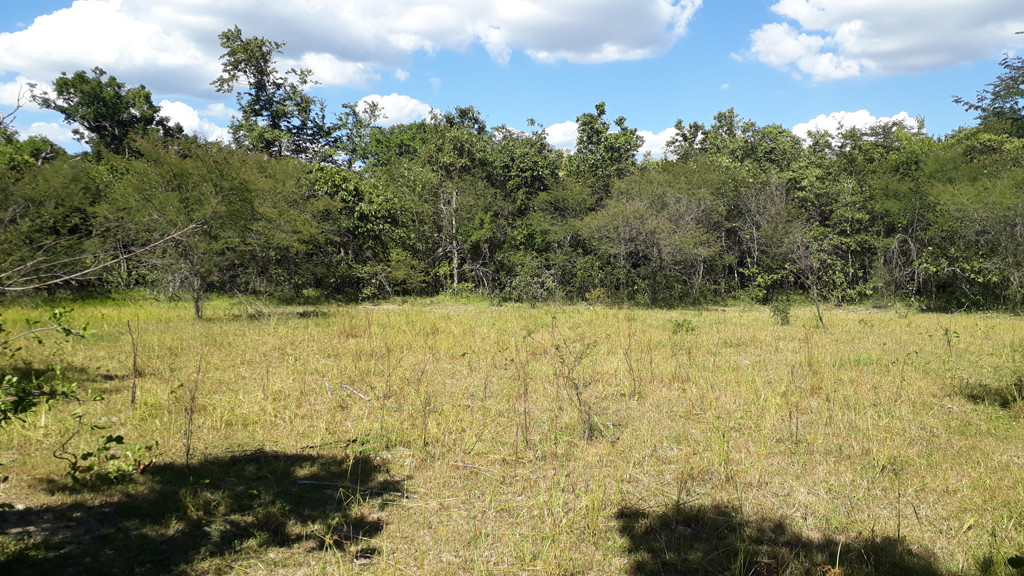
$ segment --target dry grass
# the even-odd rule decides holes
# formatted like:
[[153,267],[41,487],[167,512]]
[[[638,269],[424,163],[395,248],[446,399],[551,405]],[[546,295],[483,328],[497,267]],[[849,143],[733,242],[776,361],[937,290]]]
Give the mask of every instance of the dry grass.
[[[999,315],[937,315],[866,309],[826,309],[827,332],[819,329],[812,307],[794,308],[792,325],[779,327],[765,308],[739,307],[681,311],[434,304],[368,307],[276,308],[268,319],[250,320],[236,302],[220,301],[210,306],[207,321],[195,322],[186,304],[79,305],[74,319],[89,322],[96,334],[67,348],[29,350],[28,359],[43,366],[55,356],[89,393],[103,393],[106,401],[85,403],[86,422],[105,422],[129,441],[161,443],[160,463],[134,485],[88,491],[53,482],[65,469],[50,454],[72,431],[68,405],[0,431],[0,460],[11,477],[0,497],[19,506],[0,545],[8,569],[38,561],[65,563],[82,573],[102,556],[104,525],[158,500],[166,506],[135,521],[158,547],[184,534],[179,551],[141,563],[127,542],[123,570],[280,573],[541,573],[545,574],[782,573],[857,574],[907,572],[923,574],[1002,573],[1005,553],[1024,550],[1024,418],[1018,391],[1024,368],[1024,327],[1018,318]],[[100,517],[96,540],[69,551],[66,532],[49,533],[59,545],[30,545],[47,514],[74,528],[74,514]],[[132,351],[126,324],[131,319],[139,351],[138,401],[131,411]],[[188,387],[197,384],[189,468],[184,467]],[[82,450],[94,443],[97,432],[74,439]],[[8,309],[6,321],[33,311]]]

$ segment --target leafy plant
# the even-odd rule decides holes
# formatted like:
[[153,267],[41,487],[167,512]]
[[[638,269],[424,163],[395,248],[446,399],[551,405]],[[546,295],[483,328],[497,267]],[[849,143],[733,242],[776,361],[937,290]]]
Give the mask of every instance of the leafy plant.
[[684,319],[672,320],[672,334],[684,334],[696,332],[697,328],[695,323],[687,318],[682,318]]
[[775,298],[769,305],[769,309],[774,319],[781,325],[785,326],[790,324],[791,301],[787,298]]
[[[0,429],[14,419],[22,420],[23,416],[41,405],[48,407],[58,400],[74,398],[77,384],[63,381],[60,365],[52,367],[52,377],[40,377],[33,372],[27,380],[23,375],[11,373],[9,365],[4,367],[0,388]],[[27,319],[25,329],[17,334],[0,324],[0,359],[8,363],[12,361],[22,349],[19,342],[23,339],[28,339],[43,347],[46,343],[42,336],[45,332],[53,332],[67,339],[74,337],[84,337],[88,332],[88,324],[76,329],[69,325],[69,311],[64,308],[55,308],[50,314],[48,322]]]
[[150,445],[126,444],[122,435],[107,435],[101,439],[95,449],[77,454],[64,451],[63,447],[54,455],[68,462],[68,475],[76,484],[92,479],[103,478],[115,484],[127,483],[144,473],[156,460],[157,443]]

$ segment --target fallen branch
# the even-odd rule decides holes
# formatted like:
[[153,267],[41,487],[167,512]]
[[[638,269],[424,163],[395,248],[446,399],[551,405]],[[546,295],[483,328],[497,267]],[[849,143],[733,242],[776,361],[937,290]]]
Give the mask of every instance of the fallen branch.
[[370,402],[371,400],[370,398],[364,395],[353,388],[345,384],[339,382],[335,384],[341,386],[365,400],[365,401]]

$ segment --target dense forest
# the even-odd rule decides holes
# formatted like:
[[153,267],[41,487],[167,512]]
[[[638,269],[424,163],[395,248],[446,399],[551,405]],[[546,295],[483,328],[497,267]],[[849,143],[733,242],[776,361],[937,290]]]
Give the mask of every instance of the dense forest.
[[1021,309],[1024,291],[1024,58],[1006,57],[1002,74],[971,99],[955,99],[977,116],[977,124],[938,138],[899,122],[811,134],[807,142],[779,125],[758,125],[731,109],[718,113],[709,125],[679,120],[665,158],[639,158],[642,139],[623,116],[612,120],[603,102],[578,116],[579,136],[573,153],[551,147],[541,125],[528,132],[486,125],[483,113],[470,106],[436,114],[421,122],[382,127],[377,109],[350,104],[335,112],[306,90],[314,82],[309,70],[279,71],[275,63],[283,43],[244,35],[237,27],[221,34],[223,74],[211,83],[218,92],[236,94],[239,114],[231,123],[232,143],[204,142],[161,116],[145,86],[129,87],[99,68],[59,76],[50,89],[32,92],[36,105],[61,113],[90,152],[72,156],[44,137],[19,138],[7,115],[0,129],[0,287],[4,293],[43,287],[87,293],[145,290],[191,300],[199,317],[205,295],[219,293],[291,298],[361,300],[446,293],[477,293],[512,301],[580,301],[669,306],[740,297],[766,304],[799,295],[831,303],[908,300],[933,310]]

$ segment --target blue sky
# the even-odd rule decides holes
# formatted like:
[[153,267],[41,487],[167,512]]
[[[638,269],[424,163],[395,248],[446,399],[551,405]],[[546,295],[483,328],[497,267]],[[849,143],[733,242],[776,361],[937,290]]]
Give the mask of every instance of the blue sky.
[[[645,131],[649,148],[656,156],[676,119],[709,123],[716,112],[733,106],[739,114],[763,124],[777,123],[799,132],[812,126],[862,125],[878,118],[924,117],[928,133],[943,135],[974,120],[951,100],[952,95],[972,96],[1000,72],[999,59],[1024,47],[1024,13],[1019,0],[519,0],[307,0],[286,3],[275,0],[96,0],[60,1],[40,0],[7,6],[0,27],[0,111],[14,108],[19,86],[31,81],[48,84],[61,72],[101,66],[126,84],[146,84],[169,116],[208,138],[222,138],[235,102],[207,85],[219,73],[217,33],[238,23],[244,33],[287,42],[283,62],[311,67],[322,84],[313,90],[339,112],[341,104],[370,97],[381,101],[390,122],[412,121],[435,109],[471,104],[482,111],[489,124],[525,129],[530,116],[549,127],[549,138],[558,145],[571,146],[575,117],[604,100],[610,116],[626,115],[629,125]],[[20,134],[44,133],[74,151],[81,149],[59,117],[26,105],[16,117]]]

